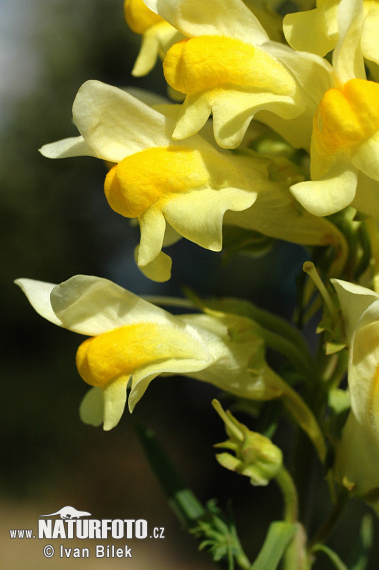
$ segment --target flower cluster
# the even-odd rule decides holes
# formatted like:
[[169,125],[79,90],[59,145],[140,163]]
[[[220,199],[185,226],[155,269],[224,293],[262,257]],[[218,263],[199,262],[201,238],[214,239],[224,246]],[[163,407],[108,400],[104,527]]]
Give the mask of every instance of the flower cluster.
[[[333,443],[335,462],[332,470],[338,484],[377,507],[379,500],[379,259],[377,226],[379,215],[379,40],[375,30],[379,17],[378,3],[364,0],[319,0],[313,10],[298,0],[303,11],[279,16],[280,0],[270,7],[260,0],[124,0],[125,20],[133,32],[142,35],[142,46],[132,73],[137,77],[148,73],[160,59],[172,102],[91,80],[81,85],[73,104],[73,120],[80,135],[44,145],[39,151],[48,159],[88,155],[103,160],[108,168],[103,188],[108,205],[123,217],[138,221],[141,239],[136,252],[137,265],[148,278],[161,282],[170,279],[173,261],[163,250],[183,237],[210,251],[222,251],[224,226],[258,235],[304,245],[328,283],[314,280],[326,303],[320,347],[316,362],[296,329],[241,302],[226,300],[225,305],[199,302],[201,312],[175,316],[105,279],[80,275],[57,285],[25,279],[17,281],[37,312],[53,323],[89,337],[79,347],[76,358],[78,373],[92,387],[79,407],[82,421],[111,430],[120,420],[127,402],[130,412],[157,375],[184,375],[213,385],[241,399],[265,401],[281,398],[285,409],[312,440],[320,459],[325,460],[325,436]],[[222,445],[237,454],[220,454],[220,463],[265,485],[282,465],[282,453],[266,438],[254,433],[220,408],[230,439]],[[347,368],[351,408],[342,432],[328,433],[327,407]],[[320,298],[312,303],[313,283],[307,282],[301,292],[298,312],[305,321],[318,309]],[[266,362],[266,346],[284,355],[292,373],[282,376]],[[291,384],[302,383],[302,397]]]

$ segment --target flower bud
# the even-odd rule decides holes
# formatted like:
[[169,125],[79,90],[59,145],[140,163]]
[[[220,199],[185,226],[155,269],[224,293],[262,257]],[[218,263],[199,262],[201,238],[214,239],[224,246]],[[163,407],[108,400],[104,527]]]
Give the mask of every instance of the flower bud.
[[218,462],[224,467],[250,478],[250,483],[255,486],[264,486],[268,484],[270,480],[276,477],[282,466],[282,453],[280,449],[264,436],[258,433],[250,431],[245,425],[237,421],[229,411],[224,411],[221,405],[217,400],[213,400],[212,404],[224,422],[227,434],[230,438],[222,443],[216,444],[215,447],[222,447],[232,450],[235,455],[226,452],[216,455]]

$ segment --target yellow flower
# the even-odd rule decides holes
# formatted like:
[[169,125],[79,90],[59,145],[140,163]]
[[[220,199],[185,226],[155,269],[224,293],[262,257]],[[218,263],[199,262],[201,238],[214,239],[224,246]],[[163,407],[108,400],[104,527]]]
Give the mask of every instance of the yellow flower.
[[349,345],[348,381],[351,405],[351,410],[344,428],[341,441],[337,446],[335,471],[338,479],[354,494],[372,504],[379,513],[379,474],[378,470],[379,458],[379,295],[368,289],[346,282],[334,279],[332,280],[337,292],[347,327],[347,334]]
[[[337,13],[340,0],[317,0],[316,8],[307,11],[290,14],[284,17],[283,26],[284,34],[289,44],[296,50],[305,50],[323,56],[335,48],[339,37],[338,17]],[[363,55],[367,59],[379,64],[379,40],[378,36],[379,16],[379,3],[374,0],[363,0],[363,22],[360,43]]]
[[[253,116],[259,112],[256,118],[270,124],[271,116],[275,116],[275,128],[288,135],[290,142],[298,146],[309,146],[310,132],[310,108],[313,114],[316,107],[314,101],[315,93],[330,82],[330,68],[322,59],[307,53],[299,54],[282,44],[271,41],[259,21],[241,0],[230,0],[223,2],[216,0],[145,0],[145,4],[188,38],[172,46],[165,57],[163,65],[166,79],[169,85],[187,96],[173,135],[175,139],[183,139],[199,131],[212,112],[215,138],[220,147],[233,148],[239,145]],[[301,115],[302,119],[290,129],[282,124]]]
[[311,147],[311,181],[297,183],[291,189],[292,193],[309,212],[321,216],[332,214],[351,204],[360,211],[379,220],[379,202],[377,198],[379,177],[379,163],[377,159],[379,150],[379,84],[366,80],[360,41],[362,26],[362,4],[354,0],[341,0],[338,11],[339,23],[339,39],[333,54],[335,85],[323,94],[314,117]]
[[[170,136],[175,124],[166,106],[165,115],[143,103],[122,90],[96,81],[88,81],[80,88],[73,105],[73,117],[81,135],[43,146],[40,150],[43,155],[52,158],[85,155],[94,156],[116,164],[107,175],[105,182],[105,194],[111,207],[125,217],[138,219],[141,230],[141,239],[138,251],[138,267],[147,269],[152,278],[159,281],[167,280],[170,276],[171,260],[161,251],[166,235],[166,223],[175,230],[174,240],[182,236],[205,248],[220,252],[222,245],[222,228],[223,216],[227,210],[239,211],[250,207],[256,199],[257,191],[262,183],[267,184],[260,173],[249,170],[248,176],[241,170],[239,160],[230,153],[222,153],[198,134],[184,143],[175,141]],[[171,230],[165,243],[173,243]]]
[[263,332],[255,322],[242,316],[212,311],[207,314],[194,314],[174,316],[108,280],[92,276],[78,275],[58,285],[22,278],[16,281],[36,311],[52,323],[80,334],[90,336],[78,348],[76,362],[79,374],[92,388],[83,399],[80,409],[82,421],[97,426],[104,422],[104,429],[109,430],[116,426],[124,411],[129,386],[128,406],[131,413],[151,382],[158,374],[181,374],[209,383],[236,396],[256,400],[267,400],[280,397],[299,425],[306,431],[318,450],[320,457],[324,456],[323,439],[316,420],[301,398],[266,364]]
[[142,46],[132,71],[132,75],[139,77],[148,74],[154,66],[156,62],[158,55],[163,59],[169,47],[184,37],[178,31],[156,14],[147,8],[142,0],[124,0],[124,12],[126,21],[130,29],[136,33],[142,35]]

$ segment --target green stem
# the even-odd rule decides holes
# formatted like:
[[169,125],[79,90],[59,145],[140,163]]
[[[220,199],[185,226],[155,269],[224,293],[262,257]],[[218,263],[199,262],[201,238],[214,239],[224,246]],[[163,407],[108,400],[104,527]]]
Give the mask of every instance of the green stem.
[[296,488],[293,480],[290,474],[286,468],[282,466],[275,478],[275,479],[281,490],[283,496],[284,502],[284,521],[289,522],[296,522],[298,519],[298,497]]
[[296,531],[294,536],[287,548],[283,560],[283,570],[309,570],[309,560],[306,551],[306,534],[303,525],[298,522],[299,506],[297,490],[293,480],[286,468],[283,465],[276,478],[276,480],[281,489],[284,500],[284,521],[290,523],[296,523]]
[[243,551],[240,543],[238,537],[233,537],[235,538],[233,539],[238,541],[236,545],[238,550],[238,551],[235,555],[235,560],[239,567],[243,570],[249,570],[251,566],[251,563]]

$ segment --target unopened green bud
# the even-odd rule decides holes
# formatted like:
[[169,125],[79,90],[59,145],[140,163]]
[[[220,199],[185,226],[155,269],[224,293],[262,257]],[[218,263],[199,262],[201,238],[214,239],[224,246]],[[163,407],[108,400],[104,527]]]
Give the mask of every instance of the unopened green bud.
[[245,425],[237,421],[230,411],[224,411],[221,405],[217,400],[213,400],[212,404],[224,422],[227,435],[229,439],[222,443],[216,444],[215,447],[222,447],[231,450],[234,454],[226,452],[216,455],[216,458],[222,466],[250,478],[251,484],[255,486],[264,486],[268,484],[270,480],[276,477],[282,466],[282,453],[280,449],[271,442],[271,440],[260,434],[249,430]]

